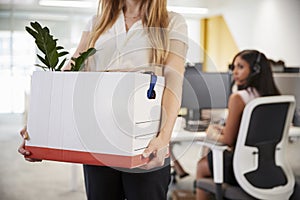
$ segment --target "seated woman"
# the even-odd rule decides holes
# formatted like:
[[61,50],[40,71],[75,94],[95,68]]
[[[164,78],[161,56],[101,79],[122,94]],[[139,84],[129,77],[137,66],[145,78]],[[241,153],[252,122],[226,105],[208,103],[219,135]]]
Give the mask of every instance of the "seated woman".
[[[255,50],[245,50],[238,53],[234,58],[231,67],[233,73],[233,77],[238,90],[232,93],[228,102],[228,116],[225,126],[217,125],[210,125],[206,131],[209,138],[228,145],[232,149],[228,151],[225,151],[224,158],[224,181],[231,184],[237,184],[237,183],[234,177],[232,165],[232,155],[237,137],[238,132],[243,111],[246,104],[255,98],[262,96],[280,95],[280,94],[274,82],[270,65],[268,60],[264,54]],[[212,152],[209,152],[207,156],[204,157],[197,163],[196,180],[207,177],[212,177],[213,174],[212,169]],[[208,199],[208,194],[204,191],[200,189],[196,189],[196,200],[203,200]]]

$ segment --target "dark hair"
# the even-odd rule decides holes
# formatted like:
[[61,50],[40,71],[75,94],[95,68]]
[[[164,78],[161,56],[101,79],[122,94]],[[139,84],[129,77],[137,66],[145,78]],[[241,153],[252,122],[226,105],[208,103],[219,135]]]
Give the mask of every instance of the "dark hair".
[[[244,50],[235,55],[236,56],[232,59],[234,64],[235,59],[239,56],[250,65],[251,71],[250,75],[248,77],[246,85],[243,86],[244,89],[250,87],[252,87],[256,89],[261,96],[281,95],[278,89],[275,84],[273,77],[271,68],[269,60],[268,60],[264,54],[256,50]],[[233,63],[231,68],[233,70],[234,67]],[[259,67],[259,69],[256,68]]]

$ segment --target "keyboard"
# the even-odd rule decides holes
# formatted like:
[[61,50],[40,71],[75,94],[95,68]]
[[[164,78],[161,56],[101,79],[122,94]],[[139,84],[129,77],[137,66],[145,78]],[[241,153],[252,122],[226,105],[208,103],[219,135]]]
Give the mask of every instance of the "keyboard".
[[191,132],[202,132],[206,130],[208,128],[208,124],[206,125],[188,125],[183,129]]

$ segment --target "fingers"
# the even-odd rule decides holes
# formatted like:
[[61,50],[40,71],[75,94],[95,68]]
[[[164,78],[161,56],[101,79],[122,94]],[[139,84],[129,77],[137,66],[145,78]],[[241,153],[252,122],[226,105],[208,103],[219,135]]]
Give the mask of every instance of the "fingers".
[[153,154],[156,154],[157,151],[160,151],[166,148],[167,148],[168,151],[169,144],[163,144],[160,139],[156,138],[155,138],[151,140],[147,148],[144,150],[143,155],[144,158],[147,158]]
[[19,148],[18,147],[18,152],[23,155],[25,156],[29,156],[30,154],[30,152],[25,149],[25,140],[23,140],[23,141]]
[[163,160],[159,160],[156,156],[156,158],[153,158],[150,162],[145,165],[139,168],[147,170],[152,169],[156,167],[160,167],[164,165],[164,158]]
[[29,136],[27,131],[27,127],[25,126],[20,132],[20,134],[23,138],[27,140],[28,138],[29,140]]
[[169,155],[169,150],[168,146],[166,146],[156,151],[155,151],[150,155],[152,155],[150,161],[146,165],[139,167],[146,170],[148,170],[156,167],[160,167],[164,165],[165,157],[166,159]]
[[206,131],[208,138],[212,137],[221,133],[223,128],[222,126],[216,125],[210,125],[207,129]]
[[164,165],[164,162],[165,158],[169,156],[169,143],[166,144],[165,142],[158,137],[156,137],[151,140],[148,146],[144,151],[142,155],[143,155],[144,158],[149,158],[150,161],[145,165],[140,168],[144,169],[150,169],[155,167],[159,167]]
[[18,149],[18,152],[23,155],[26,161],[33,162],[40,162],[43,160],[31,158],[25,157],[31,155],[31,152],[25,149],[25,141],[24,139],[21,145]]
[[144,158],[148,158],[149,157],[153,154],[154,154],[158,147],[157,146],[157,140],[156,138],[152,140],[151,140],[148,146],[144,151],[142,155],[143,155]]
[[220,132],[221,130],[222,132],[223,127],[224,126],[220,125],[216,124],[218,125],[214,125],[214,129],[215,129]]
[[25,158],[26,161],[31,162],[42,162],[42,160],[38,159],[29,158]]
[[149,146],[149,147],[146,148],[142,155],[143,155],[144,159],[145,158],[151,157],[149,156],[154,153],[154,148],[153,148]]
[[25,126],[20,132],[21,137],[22,135],[23,140],[19,148],[18,147],[18,152],[23,155],[26,161],[33,162],[39,162],[43,161],[39,159],[29,158],[25,156],[30,156],[31,154],[31,152],[25,149],[25,140],[28,140],[29,138],[28,132],[27,131],[27,127]]
[[30,154],[30,152],[25,149],[25,140],[29,138],[28,135],[27,131],[27,127],[25,126],[20,132],[21,137],[22,135],[23,140],[19,148],[18,147],[18,152],[23,155],[25,156],[29,156]]

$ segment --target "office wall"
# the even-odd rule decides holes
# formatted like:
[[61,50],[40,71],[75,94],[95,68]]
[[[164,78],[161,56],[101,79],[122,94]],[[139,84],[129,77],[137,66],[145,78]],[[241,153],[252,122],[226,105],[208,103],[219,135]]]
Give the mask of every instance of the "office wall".
[[222,13],[237,44],[240,49],[253,48],[261,50],[270,58],[276,60],[283,59],[288,67],[300,67],[300,59],[299,55],[300,49],[300,25],[299,21],[300,17],[300,0],[251,0],[229,0],[227,4],[220,9],[215,11],[215,13]]
[[187,62],[193,63],[198,62],[202,62],[203,60],[203,48],[200,44],[200,20],[197,18],[186,17],[186,22],[188,27],[189,45],[189,49],[187,55]]
[[[197,41],[199,37],[194,35],[198,34],[200,27],[199,21],[204,18],[222,15],[239,49],[239,50],[251,48],[261,50],[270,58],[274,60],[284,60],[286,65],[289,67],[300,67],[300,58],[299,54],[300,50],[300,25],[299,21],[300,17],[300,0],[224,0],[219,8],[214,8],[209,10],[209,14],[192,18],[188,18],[188,26],[193,25],[189,29],[191,39]],[[202,63],[203,57],[199,57],[197,60]]]

